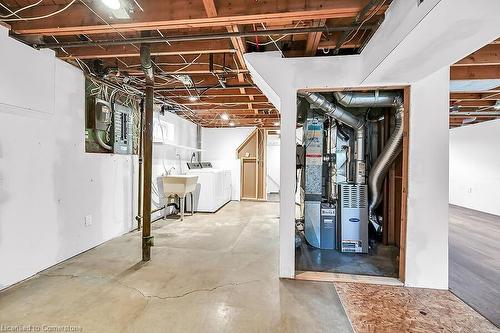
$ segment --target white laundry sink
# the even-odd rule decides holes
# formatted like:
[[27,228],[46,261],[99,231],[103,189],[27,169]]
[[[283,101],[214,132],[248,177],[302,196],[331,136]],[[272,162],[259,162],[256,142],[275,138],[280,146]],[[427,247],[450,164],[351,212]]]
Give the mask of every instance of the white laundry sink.
[[[188,193],[193,193],[196,188],[198,176],[190,175],[170,175],[162,177],[164,196],[168,197],[172,195],[177,195],[180,199],[180,208],[181,222],[184,218],[185,202],[185,198]],[[193,197],[191,194],[191,201],[193,201]]]
[[181,198],[183,198],[189,193],[194,191],[196,187],[198,176],[188,175],[170,175],[162,177],[164,194],[167,197],[173,194],[177,195]]

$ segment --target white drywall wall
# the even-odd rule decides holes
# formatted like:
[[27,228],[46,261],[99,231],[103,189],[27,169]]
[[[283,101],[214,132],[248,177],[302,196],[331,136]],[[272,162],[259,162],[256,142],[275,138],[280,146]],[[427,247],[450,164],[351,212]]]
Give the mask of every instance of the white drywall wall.
[[[281,112],[280,270],[280,277],[293,277],[295,273],[294,266],[294,168],[289,167],[295,163],[295,140],[296,94],[299,89],[311,88],[315,90],[356,87],[369,87],[409,85],[413,89],[414,83],[416,91],[411,96],[420,100],[411,102],[419,114],[412,116],[419,127],[409,143],[409,162],[414,176],[421,170],[432,170],[436,164],[441,165],[436,172],[447,180],[432,184],[446,188],[437,190],[430,201],[425,196],[431,187],[431,183],[413,178],[413,182],[420,181],[415,187],[411,183],[408,189],[410,198],[414,201],[408,209],[408,223],[414,228],[406,234],[410,253],[406,253],[406,285],[434,288],[446,288],[448,279],[447,272],[447,230],[448,218],[444,216],[448,205],[448,171],[441,168],[448,163],[448,130],[442,117],[447,117],[448,108],[444,106],[450,98],[444,93],[448,90],[449,82],[444,82],[444,72],[454,62],[500,35],[500,28],[497,17],[500,7],[500,2],[495,0],[482,0],[475,2],[464,0],[428,0],[418,8],[416,1],[393,1],[384,22],[361,55],[349,56],[282,59],[279,52],[255,53],[246,54],[245,59],[254,81]],[[428,139],[421,134],[422,126],[438,140],[443,140],[436,144],[442,154],[433,154],[434,160],[428,159],[422,148],[430,149]],[[423,230],[419,226],[430,226],[421,211],[436,212],[432,230]],[[423,118],[433,116],[439,120],[423,124]],[[430,114],[427,110],[444,113],[439,115]],[[416,244],[427,244],[424,248],[418,249]],[[437,180],[432,174],[428,180]],[[470,30],[474,33],[463,33]]]
[[450,130],[449,195],[449,202],[452,204],[500,216],[500,207],[498,198],[500,197],[500,154],[498,146],[500,139],[500,119],[481,123],[458,127]]
[[[157,208],[164,206],[166,199],[163,193],[163,189],[162,182],[160,177],[165,175],[169,172],[172,174],[182,174],[186,172],[187,168],[186,162],[191,161],[192,154],[199,152],[195,149],[197,144],[196,136],[197,130],[197,126],[193,123],[172,113],[167,112],[162,115],[158,112],[154,112],[154,117],[155,137],[153,145],[153,159],[152,176],[153,180],[152,207]],[[161,211],[154,214],[153,217],[160,216],[163,212]],[[170,207],[170,212],[174,209]]]
[[407,227],[406,252],[406,286],[429,287],[440,289],[448,289],[448,207],[447,203],[448,193],[448,145],[449,73],[449,68],[444,68],[421,80],[412,84],[410,94],[409,144]]
[[237,157],[236,150],[250,134],[255,128],[253,127],[239,127],[237,128],[202,128],[202,154],[201,152],[202,161],[208,161],[212,162],[214,167],[231,171],[232,188],[231,193],[231,200],[240,200],[240,176],[241,168],[240,161]]
[[[84,77],[80,70],[54,57],[53,51],[37,51],[8,37],[6,28],[0,27],[0,242],[0,289],[25,279],[44,269],[133,229],[136,224],[135,220],[137,201],[137,156],[85,153]],[[172,165],[178,165],[177,151],[182,161],[189,160],[189,152],[183,149],[154,144],[153,172],[156,176],[163,172],[162,158],[167,168]],[[167,114],[164,119],[174,124],[174,144],[196,147],[196,125],[171,114]],[[85,227],[85,216],[91,216],[92,224]]]
[[279,184],[280,182],[280,139],[279,135],[267,135],[266,156],[266,193],[278,193],[280,188]]
[[[500,36],[500,26],[498,16],[500,9],[500,1],[494,0],[425,0],[421,6],[417,8],[417,1],[395,1],[391,3],[389,14],[363,53],[363,83],[368,84],[406,82],[415,82],[440,69],[452,64]],[[378,60],[378,65],[372,63],[374,57]],[[405,32],[404,38],[400,38],[401,32]]]
[[[44,269],[101,243],[133,229],[136,203],[136,157],[85,153],[84,79],[81,71],[68,64],[53,58],[48,62],[46,52],[41,53],[12,40],[2,33],[0,40],[1,53],[11,59],[10,63],[0,62],[1,82],[11,82],[9,89],[18,95],[7,102],[11,105],[0,104],[0,268],[0,288],[11,285]],[[16,80],[3,75],[12,67],[16,68]],[[85,227],[85,216],[91,216],[92,224]],[[53,93],[47,94],[46,86],[53,86]],[[42,72],[44,76],[34,79],[33,74]],[[47,69],[47,63],[53,63]]]

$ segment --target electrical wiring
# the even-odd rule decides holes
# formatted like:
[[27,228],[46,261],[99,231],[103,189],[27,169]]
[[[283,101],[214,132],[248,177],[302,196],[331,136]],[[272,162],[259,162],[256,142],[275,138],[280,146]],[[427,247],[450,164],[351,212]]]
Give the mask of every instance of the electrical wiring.
[[386,2],[388,0],[384,0],[377,8],[373,10],[374,11],[363,20],[355,31],[350,38],[342,43],[341,46],[342,46],[352,41],[359,31],[364,24],[365,23],[375,15],[382,7]]
[[10,12],[10,14],[6,15],[0,15],[0,19],[12,17],[10,16],[16,16],[22,19],[17,13],[36,6],[40,4],[44,0],[39,0],[38,2],[28,5],[15,11],[13,11],[9,9],[4,5],[0,3],[1,6]]
[[[69,55],[69,54],[63,47],[59,48],[66,54]],[[59,42],[55,36],[51,36],[58,44]]]
[[[284,55],[282,51],[279,47],[275,40],[269,35],[268,37],[269,37],[279,51],[282,57],[284,57]],[[268,30],[267,29],[264,24],[265,23],[261,23],[261,27],[262,26],[264,30]]]
[[[263,46],[272,44],[277,42],[290,35],[291,34],[285,34],[273,40],[270,36],[268,36],[271,40],[271,41],[263,43],[257,43],[246,40],[246,42],[252,45],[259,46]],[[303,23],[301,19],[293,28],[297,28],[301,23]],[[264,30],[268,30],[264,27],[263,23],[261,23],[264,28]]]
[[72,1],[62,8],[54,12],[44,15],[36,17],[30,17],[26,18],[24,17],[16,19],[2,19],[2,21],[7,22],[26,21],[30,21],[48,18],[58,14],[66,10],[67,9],[77,1],[78,0],[72,0]]

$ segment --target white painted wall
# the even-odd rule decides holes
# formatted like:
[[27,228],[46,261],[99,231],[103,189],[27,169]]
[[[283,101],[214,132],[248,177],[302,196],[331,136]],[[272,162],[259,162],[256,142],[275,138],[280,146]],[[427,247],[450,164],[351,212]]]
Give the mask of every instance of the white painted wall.
[[213,167],[232,171],[231,172],[232,185],[231,200],[240,200],[240,176],[241,168],[239,159],[237,159],[236,150],[250,134],[255,128],[253,127],[236,127],[234,128],[202,128],[202,161],[208,161],[213,162]]
[[500,140],[500,119],[456,128],[450,130],[449,197],[449,202],[452,204],[500,216],[500,207],[498,200],[500,193],[500,155],[498,147]]
[[[136,197],[136,157],[85,153],[84,136],[84,80],[81,71],[55,58],[52,53],[36,51],[7,37],[6,31],[0,28],[0,64],[1,82],[8,82],[8,96],[2,95],[0,104],[0,289],[26,278],[44,269],[101,243],[131,230],[134,224]],[[86,227],[84,222],[87,215],[92,215],[92,225]],[[11,68],[16,68],[15,74],[16,78],[12,77]],[[5,58],[11,59],[9,63],[5,62]]]
[[[317,90],[356,87],[372,87],[398,85],[409,85],[416,90],[412,94],[412,105],[417,113],[411,116],[415,123],[412,127],[415,131],[409,143],[409,161],[413,179],[408,189],[412,204],[408,210],[408,221],[407,246],[406,285],[433,288],[447,288],[447,230],[448,220],[446,214],[448,203],[448,171],[443,169],[448,163],[448,130],[442,117],[447,117],[447,105],[449,97],[445,93],[449,86],[444,73],[451,64],[500,35],[497,14],[500,10],[500,2],[495,0],[431,0],[418,7],[414,1],[393,1],[385,20],[361,55],[349,56],[281,59],[279,52],[256,53],[246,54],[245,59],[254,81],[281,113],[280,264],[279,271],[281,277],[294,277],[294,168],[289,168],[295,161],[296,94],[298,89],[312,88]],[[428,159],[428,153],[421,149],[430,149],[428,138],[422,135],[424,130],[433,134],[440,143],[433,143],[441,154],[432,154],[433,159]],[[421,172],[433,170],[438,165],[437,173],[445,179],[434,183],[437,174],[429,175],[428,181],[417,179]],[[429,227],[426,212],[436,212],[431,229],[422,227]],[[429,196],[430,200],[425,196],[432,186],[442,187]],[[423,121],[431,117],[437,117],[437,121]]]
[[449,68],[444,68],[421,80],[411,84],[409,132],[408,198],[407,215],[406,268],[406,285],[416,287],[429,286],[439,289],[448,289],[448,207],[447,203],[448,193],[448,140],[449,78]]
[[[137,156],[85,153],[84,77],[80,70],[55,58],[53,51],[37,51],[8,37],[6,29],[0,27],[0,224],[0,289],[25,279],[44,269],[133,229],[135,225],[137,198]],[[180,172],[178,153],[181,161],[189,160],[190,152],[183,149],[154,144],[153,175],[160,175],[163,171],[163,161],[166,167],[176,166],[175,172]],[[164,118],[174,124],[174,144],[196,147],[196,125],[168,113]],[[85,218],[89,214],[92,218],[92,225],[85,227]]]
[[[186,172],[187,168],[186,162],[191,161],[191,155],[198,152],[194,149],[188,148],[196,148],[197,143],[196,132],[197,126],[193,123],[172,113],[167,112],[163,115],[156,111],[154,115],[155,138],[153,146],[153,169],[152,174],[153,180],[152,207],[162,207],[165,203],[166,199],[163,193],[163,188],[161,178],[169,172],[172,174],[182,174]],[[157,212],[153,217],[159,216],[163,212]]]
[[278,193],[280,188],[279,184],[280,182],[280,140],[279,135],[267,135],[266,154],[266,193]]

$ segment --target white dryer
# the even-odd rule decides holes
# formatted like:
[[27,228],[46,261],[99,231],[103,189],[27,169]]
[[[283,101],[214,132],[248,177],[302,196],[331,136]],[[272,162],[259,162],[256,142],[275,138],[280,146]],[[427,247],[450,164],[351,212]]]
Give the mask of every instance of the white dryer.
[[[198,176],[198,183],[194,195],[194,211],[199,212],[215,212],[228,202],[231,200],[231,173],[229,170],[225,170],[213,168],[211,162],[202,162],[200,163],[187,163],[188,169],[187,174],[195,175]],[[191,210],[191,202],[187,201],[187,209]]]

